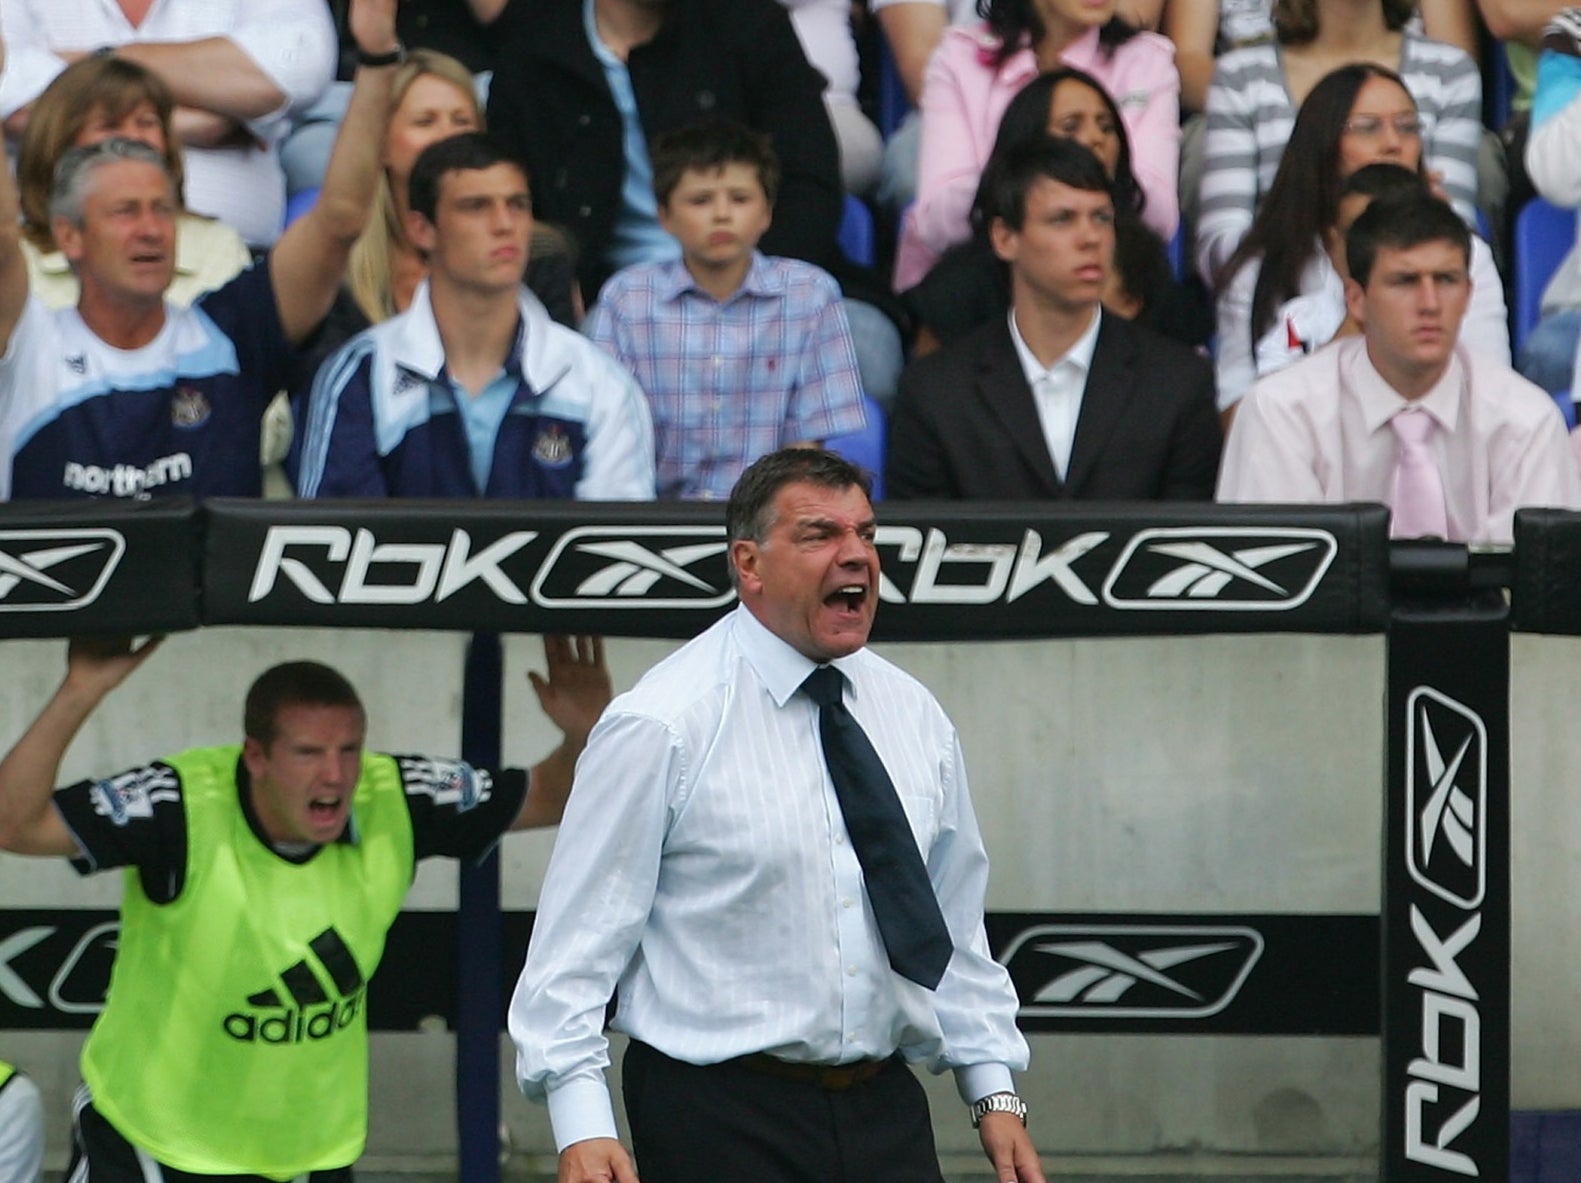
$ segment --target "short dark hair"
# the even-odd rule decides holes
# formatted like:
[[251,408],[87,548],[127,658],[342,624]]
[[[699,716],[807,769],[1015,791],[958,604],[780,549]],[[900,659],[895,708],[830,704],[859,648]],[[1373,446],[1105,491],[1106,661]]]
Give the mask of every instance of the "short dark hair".
[[[743,472],[734,485],[725,511],[728,543],[745,540],[763,543],[773,525],[773,502],[784,485],[804,483],[838,491],[857,486],[871,500],[872,482],[870,474],[833,451],[821,448],[787,447],[760,457]],[[737,579],[735,564],[729,562],[729,574],[734,587]]]
[[313,661],[297,661],[276,665],[259,675],[247,692],[244,708],[244,735],[267,749],[277,736],[279,715],[285,707],[295,705],[345,707],[354,708],[366,718],[366,711],[355,689],[346,677],[329,666]]
[[1392,162],[1379,161],[1363,166],[1343,181],[1339,193],[1340,199],[1353,196],[1364,196],[1370,199],[1389,197],[1404,193],[1430,192],[1427,182],[1420,172]]
[[1352,278],[1365,289],[1367,285],[1379,248],[1408,249],[1431,242],[1444,241],[1452,243],[1461,253],[1465,264],[1469,269],[1471,244],[1468,227],[1448,204],[1424,190],[1416,192],[1401,192],[1375,199],[1350,228],[1346,243],[1346,261]]
[[991,219],[998,218],[1015,230],[1021,230],[1025,220],[1027,195],[1037,181],[1046,178],[1080,190],[1106,193],[1113,199],[1111,184],[1102,164],[1088,148],[1074,141],[1044,134],[1012,146],[1002,154],[991,158],[984,175],[985,214]]
[[518,169],[530,183],[527,171],[522,162],[497,141],[484,133],[467,132],[438,141],[428,146],[414,161],[408,183],[408,206],[431,222],[435,220],[441,182],[445,174],[454,171],[482,171],[500,164],[508,164]]
[[780,177],[780,167],[769,136],[734,120],[713,118],[693,122],[658,136],[652,147],[653,187],[658,206],[665,207],[686,171],[715,172],[733,163],[752,167],[771,207],[776,198]]

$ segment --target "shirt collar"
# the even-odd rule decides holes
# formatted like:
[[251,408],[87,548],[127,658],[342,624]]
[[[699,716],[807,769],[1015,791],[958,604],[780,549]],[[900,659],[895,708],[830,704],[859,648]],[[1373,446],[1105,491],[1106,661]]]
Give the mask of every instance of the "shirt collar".
[[[742,296],[774,296],[786,292],[786,282],[782,275],[770,266],[761,252],[755,250],[747,273],[737,291],[723,303],[729,303]],[[654,287],[658,298],[671,303],[687,293],[696,293],[713,302],[715,298],[701,287],[680,259],[662,263]]]
[[[778,706],[784,707],[819,663],[813,662],[775,634],[744,605],[738,605],[733,621],[735,639],[743,655]],[[860,649],[858,653],[829,662],[846,675],[848,689],[854,690],[853,665],[860,660]]]
[[[541,302],[524,285],[517,288],[519,319],[514,343],[502,363],[506,372],[523,380],[536,392],[546,391],[561,377],[570,364],[563,351],[555,348],[550,330],[551,321]],[[408,309],[386,323],[391,357],[394,364],[431,382],[440,378],[445,366],[445,352],[431,304],[428,279],[418,284]]]
[[1090,371],[1101,321],[1101,309],[1095,308],[1089,325],[1066,352],[1049,366],[1045,368],[1031,351],[1019,331],[1013,308],[1007,315],[1012,341],[1029,386],[1035,386],[1037,382],[1052,375],[1062,364],[1069,363],[1077,367],[1084,376]]
[[1340,363],[1346,368],[1346,386],[1352,391],[1360,406],[1364,423],[1369,432],[1380,431],[1399,412],[1409,406],[1414,406],[1428,413],[1442,429],[1453,432],[1456,428],[1465,373],[1458,344],[1438,382],[1419,398],[1409,401],[1390,386],[1373,364],[1367,351],[1364,338],[1357,338],[1352,355]]

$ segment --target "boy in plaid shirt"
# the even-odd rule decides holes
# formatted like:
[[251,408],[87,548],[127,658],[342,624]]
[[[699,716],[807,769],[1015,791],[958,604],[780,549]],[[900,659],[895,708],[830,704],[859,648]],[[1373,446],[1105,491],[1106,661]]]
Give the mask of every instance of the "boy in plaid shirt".
[[803,261],[761,255],[755,248],[770,223],[779,170],[767,137],[732,121],[696,123],[659,137],[652,157],[660,226],[679,242],[679,259],[630,266],[610,278],[588,318],[585,333],[629,368],[650,401],[655,432],[658,496],[662,499],[725,499],[742,471],[757,457],[789,445],[818,442],[862,429],[864,414],[857,362],[838,286],[826,272]]

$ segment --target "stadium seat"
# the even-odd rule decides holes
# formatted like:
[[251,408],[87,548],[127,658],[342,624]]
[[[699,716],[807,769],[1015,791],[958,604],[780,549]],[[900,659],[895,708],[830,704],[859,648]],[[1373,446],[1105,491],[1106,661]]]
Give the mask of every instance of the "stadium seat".
[[315,205],[320,192],[320,186],[312,186],[292,194],[287,200],[283,225],[288,226]]
[[871,211],[864,202],[850,194],[844,196],[844,211],[838,235],[838,243],[842,251],[851,262],[868,267],[874,266],[876,260],[874,219]]
[[911,109],[911,104],[903,82],[899,74],[887,36],[880,30],[878,38],[880,67],[879,71],[878,124],[881,133],[885,140],[890,137]]
[[873,399],[864,395],[863,402],[866,424],[863,431],[827,439],[824,446],[866,470],[872,475],[873,501],[883,500],[883,473],[887,435],[887,419],[884,412]]
[[1519,356],[1529,334],[1538,322],[1542,294],[1558,264],[1565,258],[1576,240],[1576,212],[1557,208],[1540,197],[1531,199],[1516,218],[1514,234],[1514,295],[1512,344],[1515,355]]

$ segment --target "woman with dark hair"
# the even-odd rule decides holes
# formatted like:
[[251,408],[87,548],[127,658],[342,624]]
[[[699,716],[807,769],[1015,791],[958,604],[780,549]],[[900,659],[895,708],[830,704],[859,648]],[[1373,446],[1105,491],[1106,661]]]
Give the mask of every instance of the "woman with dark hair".
[[[1222,271],[1218,304],[1218,396],[1221,409],[1231,408],[1260,376],[1281,368],[1331,341],[1345,320],[1343,238],[1340,222],[1341,195],[1349,178],[1370,164],[1394,164],[1417,174],[1427,183],[1417,109],[1399,76],[1377,65],[1351,64],[1334,71],[1317,84],[1303,103],[1273,183],[1247,234]],[[1461,327],[1461,340],[1470,348],[1508,364],[1510,352],[1502,284],[1488,246],[1473,235],[1471,303]]]
[[1096,155],[1110,180],[1116,215],[1115,265],[1102,301],[1107,309],[1193,346],[1205,345],[1213,331],[1212,318],[1204,303],[1175,283],[1162,240],[1141,218],[1148,201],[1133,172],[1131,147],[1118,106],[1098,80],[1080,70],[1064,68],[1040,75],[1022,89],[1007,107],[971,210],[972,239],[951,248],[925,278],[903,295],[919,327],[915,352],[922,355],[950,342],[1008,309],[1008,290],[1006,272],[989,245],[989,226],[994,216],[991,178],[992,164],[1018,145],[1045,135],[1074,140]]
[[1073,66],[1096,79],[1115,99],[1135,152],[1137,180],[1147,197],[1147,221],[1162,238],[1173,236],[1178,222],[1177,170],[1179,80],[1170,43],[1157,33],[1135,30],[1116,15],[1115,0],[979,0],[980,25],[947,29],[929,63],[920,100],[921,132],[917,201],[904,219],[895,276],[897,289],[914,285],[947,248],[970,237],[969,213],[980,175],[991,151],[1003,113],[1024,85],[1042,72]]
[[[1406,26],[1415,6],[1408,0],[1275,0],[1273,12],[1276,41],[1233,50],[1220,57],[1208,96],[1204,167],[1195,235],[1198,266],[1211,283],[1241,242],[1272,184],[1301,105],[1320,80],[1342,65],[1361,63],[1384,71],[1405,87],[1415,106],[1411,135],[1450,202],[1468,223],[1474,221],[1477,196],[1476,161],[1481,134],[1481,83],[1477,65],[1463,50],[1428,38]],[[1363,122],[1347,133],[1352,139],[1383,142],[1402,137],[1390,125]]]

